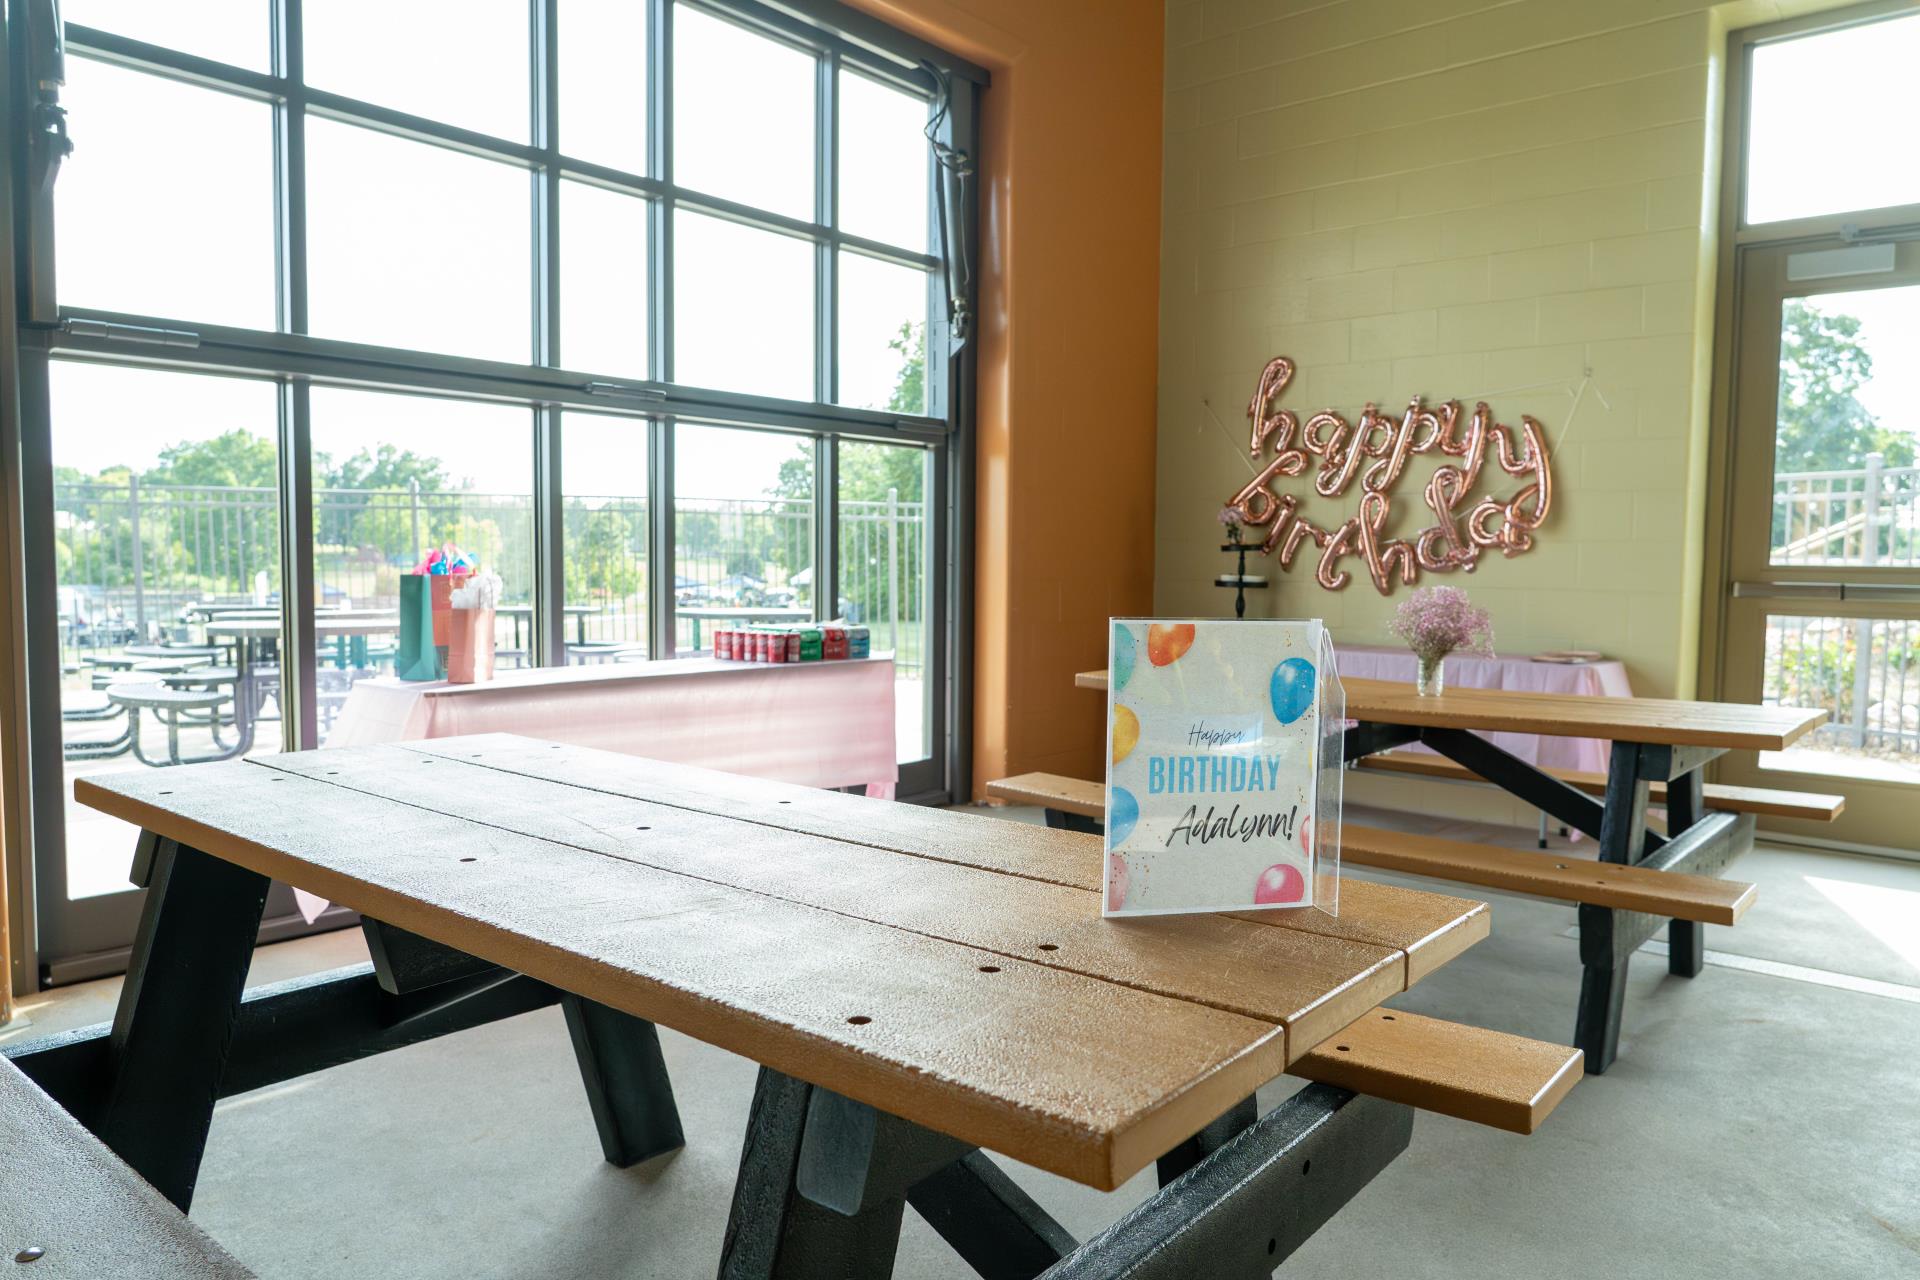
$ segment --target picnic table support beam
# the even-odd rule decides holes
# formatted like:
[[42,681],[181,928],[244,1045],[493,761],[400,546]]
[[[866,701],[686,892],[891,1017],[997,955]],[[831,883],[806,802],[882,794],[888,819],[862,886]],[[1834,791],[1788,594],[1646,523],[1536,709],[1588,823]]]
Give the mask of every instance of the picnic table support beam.
[[1599,838],[1604,819],[1603,806],[1591,797],[1472,732],[1464,730],[1428,727],[1414,731],[1421,743],[1564,824],[1594,838]]
[[685,1138],[655,1024],[570,993],[561,998],[565,1017],[605,1159],[622,1169],[685,1146]]
[[104,1143],[184,1213],[189,1209],[270,883],[266,876],[143,831],[133,876],[147,893],[109,1041],[106,1093],[89,1126]]
[[846,1280],[891,1276],[904,1205],[910,1202],[978,1274],[991,1280],[1111,1280],[1173,1280],[1177,1277],[1266,1277],[1408,1146],[1414,1109],[1327,1085],[1310,1084],[1261,1118],[1249,1097],[1168,1155],[1178,1166],[1160,1192],[1094,1239],[1080,1246],[983,1154],[959,1141],[763,1067],[756,1091],[719,1272],[723,1280],[762,1280],[830,1274]]
[[1046,1273],[1045,1280],[1177,1280],[1201,1275],[1235,1280],[1264,1280],[1408,1147],[1412,1130],[1413,1108],[1316,1083],[1301,1090]]
[[[558,990],[530,978],[501,970],[399,997],[384,991],[371,965],[363,963],[250,989],[243,995],[217,1097],[225,1098],[402,1047],[550,1006],[560,999]],[[98,1113],[109,1069],[110,1023],[104,1023],[5,1046],[1,1052],[66,1110],[82,1118]]]
[[1101,835],[1104,831],[1104,823],[1099,819],[1052,808],[1047,808],[1043,810],[1045,823],[1049,828]]
[[977,1274],[987,1280],[1030,1280],[1073,1252],[1078,1242],[985,1153],[976,1150],[918,1182],[908,1193],[908,1203]]

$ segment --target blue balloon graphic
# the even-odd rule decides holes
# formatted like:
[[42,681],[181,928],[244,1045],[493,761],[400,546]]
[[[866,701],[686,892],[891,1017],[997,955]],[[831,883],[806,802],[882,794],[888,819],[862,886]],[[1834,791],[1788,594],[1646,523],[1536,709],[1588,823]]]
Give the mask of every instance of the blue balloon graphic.
[[1126,627],[1116,624],[1114,628],[1112,670],[1113,687],[1115,691],[1124,690],[1132,675],[1135,667],[1137,643],[1131,631]]
[[1296,657],[1284,660],[1275,667],[1270,680],[1270,699],[1274,714],[1281,724],[1292,724],[1312,706],[1315,694],[1315,672],[1312,662]]
[[1119,847],[1135,829],[1139,816],[1139,808],[1136,798],[1126,788],[1114,787],[1108,817],[1109,847]]

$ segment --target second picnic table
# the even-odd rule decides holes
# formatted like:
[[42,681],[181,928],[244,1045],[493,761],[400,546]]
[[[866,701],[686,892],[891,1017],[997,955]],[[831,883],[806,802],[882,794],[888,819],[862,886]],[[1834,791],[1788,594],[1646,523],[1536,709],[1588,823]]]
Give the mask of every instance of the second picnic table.
[[[1781,751],[1826,721],[1826,710],[1764,705],[1468,689],[1424,697],[1410,683],[1343,678],[1346,714],[1345,757],[1348,763],[1418,742],[1597,841],[1601,862],[1712,877],[1752,844],[1753,817],[1704,809],[1702,768],[1729,750]],[[1616,1058],[1629,956],[1665,925],[1669,928],[1669,971],[1677,976],[1696,977],[1704,962],[1703,926],[1698,920],[1670,919],[1593,902],[1580,902],[1579,917],[1583,981],[1573,1043],[1587,1053],[1587,1071],[1602,1074]],[[1493,731],[1604,739],[1612,742],[1604,795],[1599,800],[1552,773],[1520,759],[1479,735]],[[1649,787],[1664,783],[1668,823],[1665,835],[1647,829]],[[1076,686],[1105,691],[1107,671],[1077,674]]]
[[[143,828],[134,877],[149,890],[116,1022],[22,1054],[17,1061],[178,1206],[189,1203],[216,1097],[468,1025],[562,1000],[607,1159],[629,1165],[684,1141],[653,1025],[666,1025],[762,1063],[722,1263],[723,1276],[887,1275],[907,1198],[982,1273],[1093,1276],[1265,1275],[1407,1145],[1412,1103],[1527,1132],[1579,1077],[1579,1054],[1470,1027],[1431,1039],[1446,1023],[1375,1008],[1487,935],[1484,904],[1382,885],[1349,884],[1338,919],[1310,910],[1114,921],[1100,918],[1101,846],[1086,836],[915,808],[508,735],[482,735],[79,780],[76,798]],[[375,966],[240,996],[270,876],[354,906],[368,921]],[[981,1146],[1103,1190],[1159,1159],[1164,1191],[1100,1237],[1078,1247],[977,1150]],[[1320,1081],[1258,1117],[1253,1089],[1286,1070]],[[1526,1065],[1509,1089],[1481,1051],[1517,1052]],[[376,1008],[356,1013],[377,976]]]

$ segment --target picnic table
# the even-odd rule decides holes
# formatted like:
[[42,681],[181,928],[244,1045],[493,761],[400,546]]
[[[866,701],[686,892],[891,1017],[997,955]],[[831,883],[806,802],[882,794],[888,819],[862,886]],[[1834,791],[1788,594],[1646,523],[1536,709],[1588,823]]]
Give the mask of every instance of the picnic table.
[[[1349,884],[1338,919],[1310,909],[1109,922],[1099,916],[1100,845],[1087,837],[499,734],[283,755],[188,770],[79,779],[76,799],[143,828],[134,876],[149,889],[115,1023],[8,1054],[177,1206],[189,1204],[216,1098],[557,1000],[563,1003],[606,1159],[627,1165],[685,1142],[654,1027],[663,1024],[761,1063],[720,1269],[728,1276],[888,1275],[907,1200],[982,1273],[1085,1277],[1267,1274],[1407,1146],[1415,1104],[1528,1132],[1580,1076],[1577,1052],[1375,1008],[1487,935],[1485,904],[1382,885]],[[367,919],[374,966],[241,994],[270,876],[352,905]],[[1157,1159],[1163,1191],[1080,1247],[979,1151],[985,1147],[1095,1188],[1112,1189]],[[1252,1091],[1287,1070],[1318,1082],[1259,1117]],[[358,1011],[376,982],[384,1004]]]
[[[1514,690],[1452,689],[1439,696],[1421,696],[1411,683],[1343,678],[1346,703],[1345,759],[1350,763],[1417,742],[1597,841],[1600,862],[1709,878],[1752,845],[1753,814],[1707,811],[1702,768],[1729,750],[1781,751],[1828,719],[1824,709],[1631,697],[1590,696]],[[1616,893],[1588,892],[1578,904],[1583,981],[1573,1042],[1586,1052],[1588,1071],[1602,1074],[1616,1057],[1629,957],[1665,924],[1670,974],[1697,977],[1705,961],[1702,920],[1660,916],[1618,905]],[[1514,733],[1610,740],[1605,790],[1599,798],[1496,745],[1482,734]],[[1423,851],[1416,836],[1396,840],[1399,866],[1457,867],[1481,846],[1431,841]],[[1650,786],[1663,785],[1667,816],[1665,835],[1647,829]],[[1107,671],[1076,674],[1077,687],[1107,689]],[[1514,884],[1537,869],[1508,872]],[[1726,904],[1732,916],[1744,909],[1744,899]],[[1586,872],[1562,865],[1558,871],[1581,877]]]
[[[204,625],[209,639],[224,637],[232,643],[237,673],[234,719],[250,740],[254,723],[266,697],[256,671],[265,645],[281,640],[282,626],[277,611],[270,617],[236,617],[216,616]],[[316,637],[342,639],[397,632],[400,624],[397,612],[371,611],[336,611],[314,615]]]

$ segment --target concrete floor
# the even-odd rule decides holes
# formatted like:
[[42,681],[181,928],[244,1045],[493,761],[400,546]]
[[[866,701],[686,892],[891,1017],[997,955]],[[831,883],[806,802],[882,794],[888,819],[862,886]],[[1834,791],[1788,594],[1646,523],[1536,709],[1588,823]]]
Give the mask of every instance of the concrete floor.
[[[1709,930],[1710,967],[1693,982],[1669,979],[1657,953],[1635,961],[1621,1059],[1606,1077],[1584,1081],[1538,1134],[1524,1139],[1431,1115],[1418,1117],[1411,1148],[1280,1272],[1300,1280],[1376,1277],[1920,1277],[1920,865],[1761,847],[1731,872],[1761,885],[1760,901],[1739,928]],[[668,1032],[663,1037],[690,1143],[683,1151],[626,1172],[602,1164],[560,1015],[552,1009],[221,1102],[194,1210],[202,1225],[265,1277],[693,1277],[713,1275],[754,1077],[753,1064]],[[1413,1010],[1556,1041],[1569,1037],[1579,977],[1570,909],[1494,894],[1494,936],[1394,1003]],[[1076,1236],[1090,1236],[1151,1190],[1150,1174],[1107,1196],[1017,1166],[1012,1171]],[[364,956],[356,930],[261,949],[254,981],[334,966]],[[117,981],[30,999],[31,1035],[108,1017]],[[909,1212],[896,1275],[957,1278],[971,1273]],[[1528,844],[1531,832],[1459,827],[1446,833]]]

